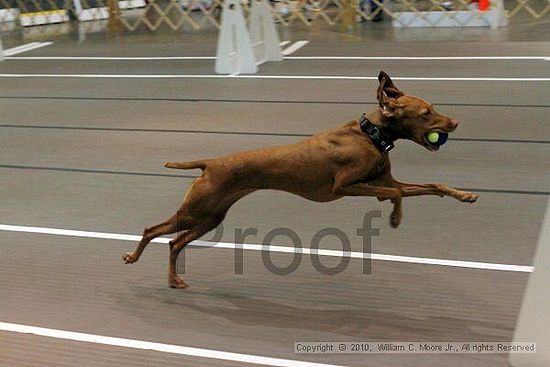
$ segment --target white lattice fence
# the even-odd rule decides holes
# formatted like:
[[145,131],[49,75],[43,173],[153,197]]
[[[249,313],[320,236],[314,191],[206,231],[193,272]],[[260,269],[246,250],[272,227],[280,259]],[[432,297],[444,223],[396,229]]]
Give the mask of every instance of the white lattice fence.
[[[220,26],[220,10],[224,0],[127,0],[123,1],[109,0],[0,0],[0,22],[18,22],[22,25],[35,25],[68,21],[70,19],[77,19],[82,21],[115,18],[128,31],[144,28],[154,31],[162,27],[178,30],[185,28],[200,30]],[[392,20],[399,26],[410,26],[420,21],[432,26],[446,22],[454,26],[464,26],[481,17],[487,17],[487,12],[476,11],[477,4],[469,0],[283,0],[270,2],[275,21],[284,26],[289,27],[299,23],[308,26],[328,26],[337,27],[344,23],[369,21]],[[544,17],[550,18],[550,0],[518,0],[508,1],[504,7],[501,0],[491,0],[491,10],[503,8],[506,19],[512,19],[520,15],[533,20],[539,20]],[[248,1],[243,0],[243,8],[245,13],[249,12]]]

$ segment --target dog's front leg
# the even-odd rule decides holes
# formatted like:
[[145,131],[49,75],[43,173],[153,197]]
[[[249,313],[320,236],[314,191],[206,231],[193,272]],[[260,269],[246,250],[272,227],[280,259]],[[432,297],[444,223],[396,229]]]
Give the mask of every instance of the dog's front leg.
[[401,182],[393,179],[392,186],[400,189],[403,197],[427,195],[437,195],[441,197],[446,196],[452,197],[462,202],[467,202],[472,203],[476,201],[479,196],[475,194],[455,189],[446,185],[440,184],[413,184]]
[[391,200],[394,206],[390,218],[390,223],[393,228],[395,228],[400,224],[402,216],[401,203],[401,191],[397,188],[372,186],[365,183],[357,183],[335,189],[335,193],[338,195],[349,196],[374,196],[381,200]]

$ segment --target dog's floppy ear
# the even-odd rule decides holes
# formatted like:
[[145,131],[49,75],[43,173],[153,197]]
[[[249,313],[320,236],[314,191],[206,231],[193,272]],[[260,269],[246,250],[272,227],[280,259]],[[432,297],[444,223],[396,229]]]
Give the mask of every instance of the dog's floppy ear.
[[377,97],[381,111],[384,116],[388,118],[398,118],[402,116],[403,112],[403,106],[397,102],[397,98],[398,98],[404,95],[393,83],[390,77],[382,70],[379,74],[378,79],[380,83],[377,92]]

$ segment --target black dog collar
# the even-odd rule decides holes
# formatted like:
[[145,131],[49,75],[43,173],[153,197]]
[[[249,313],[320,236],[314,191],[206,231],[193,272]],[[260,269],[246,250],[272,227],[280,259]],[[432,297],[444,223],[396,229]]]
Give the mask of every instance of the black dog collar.
[[395,147],[392,140],[388,137],[376,126],[372,122],[368,120],[364,114],[363,114],[360,120],[360,126],[362,131],[371,139],[374,144],[381,152],[386,153],[393,149]]

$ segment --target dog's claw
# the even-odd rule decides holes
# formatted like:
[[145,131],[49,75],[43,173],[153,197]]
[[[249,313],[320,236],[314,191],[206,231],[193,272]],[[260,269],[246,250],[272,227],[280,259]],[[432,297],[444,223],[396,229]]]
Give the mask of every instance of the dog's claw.
[[136,260],[133,253],[131,252],[127,252],[127,253],[123,255],[122,259],[124,260],[126,264],[130,264],[135,262]]

